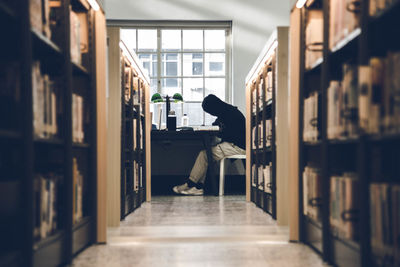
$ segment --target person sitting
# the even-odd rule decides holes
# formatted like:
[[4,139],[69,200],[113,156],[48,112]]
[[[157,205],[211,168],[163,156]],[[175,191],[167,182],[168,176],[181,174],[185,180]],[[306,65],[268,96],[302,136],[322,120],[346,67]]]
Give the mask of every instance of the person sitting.
[[[209,94],[202,102],[202,107],[205,112],[217,117],[217,118],[213,125],[218,125],[220,129],[217,137],[221,138],[221,142],[211,148],[212,157],[215,161],[219,161],[225,157],[239,154],[244,155],[245,153],[246,140],[245,119],[244,115],[239,111],[237,107],[231,105],[223,101],[213,94]],[[204,191],[203,186],[205,181],[208,165],[208,161],[206,151],[202,149],[199,153],[189,176],[184,184],[172,187],[174,192],[181,195],[203,195]]]

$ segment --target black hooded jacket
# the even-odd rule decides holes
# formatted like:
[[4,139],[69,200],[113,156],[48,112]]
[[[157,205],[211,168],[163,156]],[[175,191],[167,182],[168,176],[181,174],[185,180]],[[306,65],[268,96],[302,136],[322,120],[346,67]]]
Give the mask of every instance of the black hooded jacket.
[[217,120],[212,125],[219,125],[220,129],[220,133],[219,136],[223,141],[230,142],[243,149],[245,149],[246,143],[245,137],[246,133],[245,127],[245,118],[241,112],[236,107],[226,103],[218,98],[216,95],[210,94],[203,100],[202,104],[203,110],[212,115],[217,117]]

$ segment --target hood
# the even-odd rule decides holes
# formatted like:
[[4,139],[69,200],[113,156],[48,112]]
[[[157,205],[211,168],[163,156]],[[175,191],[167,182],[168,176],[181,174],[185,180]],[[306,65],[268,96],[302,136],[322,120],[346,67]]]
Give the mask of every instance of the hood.
[[212,94],[211,94],[204,98],[202,105],[203,110],[212,115],[217,117],[222,115],[229,107],[229,105],[220,99],[216,96]]

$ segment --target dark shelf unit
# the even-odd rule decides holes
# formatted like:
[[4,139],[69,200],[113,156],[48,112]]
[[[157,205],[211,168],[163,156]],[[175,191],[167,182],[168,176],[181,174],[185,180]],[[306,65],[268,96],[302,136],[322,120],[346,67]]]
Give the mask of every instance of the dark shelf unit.
[[[398,18],[400,14],[400,1],[394,1],[391,7],[385,10],[375,17],[369,16],[369,4],[371,0],[360,0],[359,27],[352,31],[332,48],[330,48],[330,18],[331,0],[309,1],[300,11],[301,17],[300,69],[299,118],[299,211],[300,241],[305,243],[322,256],[325,261],[336,266],[397,266],[392,259],[387,261],[388,254],[377,256],[372,252],[371,243],[370,184],[375,183],[387,183],[391,185],[398,185],[400,173],[395,161],[400,158],[398,150],[400,143],[399,134],[386,134],[368,135],[359,129],[356,138],[330,140],[327,135],[328,121],[328,90],[330,81],[342,78],[341,68],[343,64],[350,62],[359,66],[369,65],[369,58],[376,56],[385,56],[388,51],[399,52],[400,48],[399,27]],[[356,173],[358,178],[357,194],[358,214],[354,220],[359,224],[355,229],[358,237],[355,241],[337,235],[331,226],[330,219],[330,196],[331,192],[330,177],[339,171],[350,171]],[[322,193],[321,222],[316,221],[303,214],[303,172],[306,165],[311,166],[317,166],[320,170],[322,185]],[[310,10],[320,10],[323,15],[323,60],[316,63],[312,69],[305,70],[305,57],[306,43],[305,32],[307,21],[307,15]],[[320,139],[316,142],[307,142],[303,140],[303,120],[304,100],[309,92],[307,86],[311,80],[317,81],[317,90],[321,96],[319,100],[320,132]],[[378,161],[382,165],[377,172],[374,166],[374,161]],[[385,171],[386,166],[390,169]]]
[[[276,89],[274,88],[276,84],[276,47],[271,56],[264,64],[257,76],[251,81],[247,85],[250,92],[250,104],[251,110],[254,104],[257,110],[251,112],[251,132],[253,132],[253,127],[257,128],[255,135],[252,134],[250,141],[251,146],[250,161],[251,170],[250,173],[251,180],[255,183],[251,182],[250,197],[251,201],[266,212],[271,215],[273,219],[277,219],[276,208],[276,149],[275,136],[276,132],[275,125],[275,115],[276,103],[275,99]],[[266,185],[264,180],[259,182],[259,167],[263,168],[271,163],[270,179],[271,182]],[[268,72],[272,72],[272,88],[268,88],[271,92],[272,98],[267,100],[267,89],[266,78]],[[267,136],[266,129],[266,120],[271,120],[272,136]],[[263,141],[261,147],[253,147],[255,143],[261,137]],[[258,90],[261,80],[264,80],[260,94],[260,90]],[[261,136],[259,136],[258,126],[262,124]],[[267,147],[267,138],[270,139],[271,145]],[[256,98],[254,103],[253,94],[256,90]],[[266,189],[270,190],[272,192],[266,192]]]
[[[0,251],[0,266],[61,266],[70,263],[75,255],[96,241],[97,194],[96,115],[96,81],[95,73],[91,71],[96,66],[95,49],[94,11],[85,0],[79,1],[86,4],[86,9],[78,8],[74,0],[62,0],[57,8],[56,15],[57,26],[51,26],[51,38],[31,25],[31,0],[15,0],[0,2],[0,29],[6,37],[0,46],[2,62],[17,64],[19,69],[13,75],[17,77],[19,87],[13,88],[16,101],[8,104],[12,109],[7,115],[17,122],[12,125],[4,124],[1,119],[0,130],[0,168],[3,174],[0,178],[0,188],[8,190],[1,193],[6,198],[0,198],[19,214],[13,214],[7,209],[0,209],[1,232]],[[49,76],[52,81],[58,81],[54,94],[57,101],[55,113],[57,129],[52,136],[36,136],[34,118],[41,106],[34,104],[34,62],[40,62],[40,72]],[[54,195],[57,200],[54,205],[57,216],[57,227],[42,238],[35,233],[38,222],[34,220],[39,206],[35,201],[41,189],[35,192],[35,185],[39,179],[38,175],[47,175],[54,172],[59,176]],[[88,49],[82,56],[82,66],[72,62],[70,32],[70,11],[83,13],[87,19]],[[82,202],[84,218],[75,226],[73,220],[73,158],[77,158],[84,185]],[[72,93],[81,95],[84,103],[85,117],[83,132],[85,136],[83,142],[73,142],[73,122]],[[10,100],[6,93],[0,92],[1,105]],[[6,70],[2,64],[1,71]],[[0,206],[6,205],[1,202]]]
[[[146,165],[144,149],[146,145],[146,121],[141,114],[145,111],[146,91],[148,81],[143,76],[139,75],[142,71],[137,63],[134,56],[127,50],[121,50],[121,120],[121,214],[121,220],[125,219],[125,217],[138,208],[146,199],[145,191],[146,185]],[[126,71],[129,71],[130,75],[126,76]]]

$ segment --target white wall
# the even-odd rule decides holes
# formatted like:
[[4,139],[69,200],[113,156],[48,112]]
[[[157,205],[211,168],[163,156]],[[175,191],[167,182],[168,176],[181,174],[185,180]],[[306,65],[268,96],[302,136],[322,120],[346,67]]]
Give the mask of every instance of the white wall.
[[233,47],[232,51],[233,63],[232,70],[233,80],[232,84],[233,88],[233,104],[239,107],[244,114],[245,112],[245,78],[272,31],[277,26],[285,26],[289,25],[289,0],[105,0],[106,13],[107,19],[148,20],[228,20],[233,22],[232,30],[233,36]]

